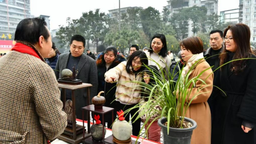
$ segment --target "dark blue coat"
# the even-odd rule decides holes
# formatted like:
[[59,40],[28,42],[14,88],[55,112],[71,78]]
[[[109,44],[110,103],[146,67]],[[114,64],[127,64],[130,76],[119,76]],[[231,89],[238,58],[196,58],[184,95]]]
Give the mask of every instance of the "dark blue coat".
[[56,54],[54,57],[45,59],[46,63],[55,71],[56,65],[58,60],[59,54]]

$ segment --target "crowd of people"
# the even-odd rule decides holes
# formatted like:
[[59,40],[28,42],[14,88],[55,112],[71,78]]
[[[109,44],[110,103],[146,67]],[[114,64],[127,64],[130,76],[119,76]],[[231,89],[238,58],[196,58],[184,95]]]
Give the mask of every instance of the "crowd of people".
[[[189,79],[199,76],[202,81],[197,81],[194,87],[188,87],[193,90],[187,100],[192,102],[187,111],[186,116],[196,121],[197,126],[192,135],[191,144],[256,144],[254,125],[256,121],[256,74],[256,60],[250,44],[250,28],[246,25],[241,23],[230,25],[224,30],[212,30],[209,34],[210,47],[204,52],[202,40],[198,37],[189,37],[180,41],[180,61],[175,61],[172,51],[168,51],[165,35],[161,34],[156,34],[151,38],[150,47],[142,50],[136,45],[130,45],[128,58],[119,54],[116,48],[112,46],[108,47],[96,57],[88,50],[85,54],[85,38],[80,35],[73,35],[70,41],[70,52],[60,54],[54,43],[43,19],[35,18],[28,18],[21,21],[16,28],[14,40],[16,44],[8,54],[0,58],[0,102],[1,106],[0,129],[3,133],[17,137],[25,143],[45,143],[49,140],[53,140],[62,133],[67,125],[67,117],[64,111],[57,80],[61,77],[61,71],[65,69],[76,70],[76,78],[93,85],[90,92],[90,99],[102,90],[106,99],[105,106],[114,108],[115,113],[120,110],[126,110],[133,107],[142,101],[147,101],[142,93],[139,82],[144,82],[148,84],[154,84],[150,79],[150,72],[148,68],[164,71],[166,75],[173,71],[180,71],[183,79],[189,72]],[[86,89],[80,89],[75,91],[76,103],[75,113],[77,118],[82,119],[82,107],[86,106],[88,97]],[[141,123],[143,119],[135,119],[138,115],[139,108],[135,108],[125,115],[125,119],[132,122],[132,134],[138,136],[141,129]],[[154,121],[147,132],[147,138],[160,143],[161,128]],[[108,127],[111,128],[113,123],[111,114],[107,114],[105,118]],[[193,97],[194,93],[200,90],[198,85],[206,87],[203,94]],[[6,135],[0,135],[0,143],[11,139]],[[71,91],[66,91],[66,98],[71,100]],[[177,62],[179,67],[174,69]],[[18,139],[12,139],[13,143]]]

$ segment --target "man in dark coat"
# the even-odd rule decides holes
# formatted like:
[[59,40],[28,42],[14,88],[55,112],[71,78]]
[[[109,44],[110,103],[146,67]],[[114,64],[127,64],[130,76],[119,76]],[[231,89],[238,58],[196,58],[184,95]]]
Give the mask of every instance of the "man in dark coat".
[[[220,30],[212,30],[210,33],[210,43],[211,47],[206,50],[204,54],[204,56],[206,60],[212,68],[212,69],[214,73],[214,86],[218,86],[219,86],[219,82],[216,80],[219,80],[219,69],[217,69],[220,65],[219,56],[223,49],[223,32]],[[212,113],[213,114],[215,103],[214,105],[214,101],[216,97],[216,96],[220,95],[220,91],[215,87],[213,89],[213,91],[209,99],[208,100],[209,105]],[[212,117],[214,117],[213,115]]]
[[[212,30],[210,33],[210,45],[211,47],[206,50],[204,54],[204,56],[206,60],[209,64],[211,66],[214,73],[214,81],[213,85],[215,86],[219,86],[220,71],[219,69],[216,70],[216,67],[217,69],[220,65],[219,56],[221,52],[223,49],[223,32],[220,30]],[[209,104],[212,116],[212,124],[215,125],[216,119],[215,113],[216,105],[216,97],[220,96],[221,95],[221,91],[215,87],[214,87],[211,95],[209,99],[208,100],[208,104]],[[215,133],[214,131],[218,130],[217,127],[212,127],[212,134]],[[212,139],[212,143],[216,140]],[[215,69],[216,71],[214,72]]]
[[[98,80],[96,62],[90,57],[83,53],[85,49],[85,40],[83,36],[79,35],[75,35],[71,38],[70,45],[70,53],[65,53],[60,55],[56,66],[56,77],[59,78],[61,77],[61,72],[62,70],[67,68],[71,70],[72,70],[74,66],[75,70],[76,68],[77,74],[76,78],[82,80],[83,83],[90,83],[94,86],[91,87],[90,99],[90,101],[93,96],[97,95]],[[84,89],[79,89],[75,90],[76,104],[76,114],[77,118],[82,118],[82,113],[81,108],[91,103],[87,101],[87,88],[82,88]],[[66,90],[66,97],[67,99],[71,99],[71,90]]]

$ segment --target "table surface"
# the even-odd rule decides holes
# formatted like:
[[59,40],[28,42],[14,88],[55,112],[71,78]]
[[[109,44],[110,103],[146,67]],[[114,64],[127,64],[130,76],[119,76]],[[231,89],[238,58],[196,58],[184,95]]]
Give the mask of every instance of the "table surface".
[[114,108],[102,106],[102,109],[95,109],[95,108],[94,104],[90,104],[92,105],[89,105],[81,108],[84,110],[86,110],[99,113],[104,114],[106,113],[114,110]]
[[61,88],[73,90],[84,88],[88,87],[92,87],[92,84],[88,83],[84,83],[76,85],[68,84],[58,83],[58,87]]
[[[139,140],[140,144],[162,144],[157,142],[156,142],[141,138],[139,138]],[[55,139],[55,140],[50,143],[52,144],[68,144],[68,143],[58,139]],[[112,135],[112,133],[111,129],[106,128],[107,131],[106,132],[105,138],[107,138]],[[82,120],[77,119],[77,123],[78,125],[82,125]],[[133,136],[132,137],[131,136],[132,140],[136,140],[137,137]],[[86,128],[87,126],[87,122],[84,123],[86,123],[85,126]]]

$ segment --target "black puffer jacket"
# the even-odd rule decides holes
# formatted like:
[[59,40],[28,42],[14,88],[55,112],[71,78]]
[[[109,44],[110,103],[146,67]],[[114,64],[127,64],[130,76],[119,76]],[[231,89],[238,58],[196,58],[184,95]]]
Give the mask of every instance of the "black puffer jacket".
[[105,72],[114,67],[118,65],[120,62],[125,61],[125,58],[124,58],[119,55],[117,55],[116,59],[114,61],[107,70],[106,68],[106,64],[104,58],[104,53],[100,53],[102,54],[99,54],[97,61],[96,61],[98,73],[98,92],[103,91],[104,91],[104,95],[106,99],[106,103],[105,104],[106,106],[110,106],[110,103],[115,99],[116,83],[106,83],[105,80],[104,76]]

